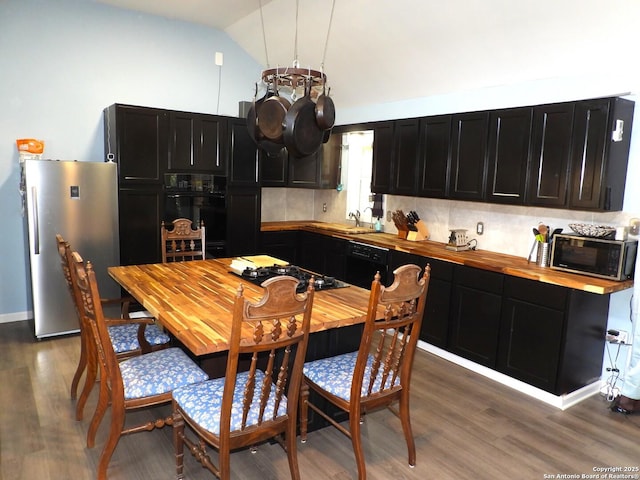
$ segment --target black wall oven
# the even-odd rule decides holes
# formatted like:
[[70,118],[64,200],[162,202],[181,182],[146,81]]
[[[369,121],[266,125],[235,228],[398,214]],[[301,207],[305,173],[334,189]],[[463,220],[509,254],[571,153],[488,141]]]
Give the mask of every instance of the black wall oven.
[[178,218],[190,218],[196,227],[202,221],[205,227],[206,241],[206,258],[217,258],[226,256],[226,227],[227,223],[226,202],[226,178],[207,174],[184,174],[172,173],[165,174],[164,213],[164,220],[166,224]]

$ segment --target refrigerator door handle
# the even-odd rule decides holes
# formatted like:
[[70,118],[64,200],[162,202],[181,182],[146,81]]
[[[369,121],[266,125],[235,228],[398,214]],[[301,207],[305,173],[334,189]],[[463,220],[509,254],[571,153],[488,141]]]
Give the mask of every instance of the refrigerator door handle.
[[40,245],[39,222],[38,208],[37,197],[37,190],[35,186],[31,188],[32,198],[33,221],[34,237],[34,254],[39,256],[40,252]]

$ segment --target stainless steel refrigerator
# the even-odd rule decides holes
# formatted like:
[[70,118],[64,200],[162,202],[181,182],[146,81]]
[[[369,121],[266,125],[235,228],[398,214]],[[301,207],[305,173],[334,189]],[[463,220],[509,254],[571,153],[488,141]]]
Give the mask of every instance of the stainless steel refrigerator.
[[107,267],[119,264],[119,250],[117,165],[112,163],[47,160],[24,160],[24,193],[26,200],[26,215],[28,226],[30,270],[35,330],[35,337],[41,338],[79,331],[79,322],[64,278],[55,238],[58,232],[82,257],[93,264],[102,297],[118,297],[121,289],[108,275]]

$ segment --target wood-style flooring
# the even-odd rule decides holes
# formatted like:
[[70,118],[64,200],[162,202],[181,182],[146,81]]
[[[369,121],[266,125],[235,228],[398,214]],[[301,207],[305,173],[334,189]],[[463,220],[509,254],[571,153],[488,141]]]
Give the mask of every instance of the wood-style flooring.
[[[503,479],[586,478],[602,467],[629,468],[628,474],[640,477],[640,415],[626,416],[611,412],[605,399],[597,394],[564,412],[425,352],[419,351],[416,357],[412,385],[412,422],[417,448],[417,466],[409,468],[406,461],[406,448],[398,419],[388,409],[369,414],[363,427],[368,480],[413,479],[464,480]],[[72,336],[35,341],[31,321],[0,324],[0,479],[13,480],[94,479],[96,465],[106,434],[107,418],[103,423],[93,449],[85,448],[85,435],[98,394],[94,388],[82,421],[74,421],[74,403],[68,395],[79,352],[79,336]],[[175,479],[171,427],[122,437],[111,461],[109,475],[110,480]],[[332,427],[310,433],[307,444],[299,444],[298,455],[302,479],[345,480],[357,478],[350,441]],[[289,479],[286,455],[278,444],[263,444],[255,454],[245,450],[232,454],[233,479],[254,480]],[[200,467],[190,455],[185,454],[185,472],[188,479],[213,479],[212,475]],[[142,417],[150,416],[148,410],[134,414]]]

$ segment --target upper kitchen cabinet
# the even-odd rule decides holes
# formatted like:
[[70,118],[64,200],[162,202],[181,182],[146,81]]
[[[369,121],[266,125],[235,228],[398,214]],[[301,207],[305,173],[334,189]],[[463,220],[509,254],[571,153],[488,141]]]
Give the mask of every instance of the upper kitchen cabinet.
[[371,125],[374,132],[372,166],[372,170],[371,193],[391,193],[391,177],[393,157],[394,139],[394,121],[383,122],[375,123]]
[[258,150],[256,145],[250,136],[246,124],[246,119],[240,118],[228,118],[228,138],[229,158],[228,187],[259,187],[258,155]]
[[576,103],[574,117],[574,131],[571,158],[571,172],[569,208],[591,210],[622,211],[634,107],[634,102],[620,98],[604,98]]
[[168,112],[166,110],[119,104],[114,104],[104,109],[105,143],[106,154],[113,153],[113,160],[118,163],[119,183],[155,184],[160,185],[163,180],[164,169],[167,164],[169,128]]
[[391,194],[402,195],[416,195],[419,164],[419,119],[408,119],[395,121],[392,163],[393,182],[391,190]]
[[533,116],[531,158],[527,197],[527,204],[535,206],[552,207],[562,207],[567,206],[568,180],[573,129],[574,103],[562,103],[534,107]]
[[172,111],[170,115],[169,126],[169,149],[168,170],[176,172],[195,171],[200,171],[220,175],[226,175],[226,170],[225,134],[226,118],[213,115],[199,114],[186,112]]
[[485,192],[484,188],[487,169],[487,147],[489,116],[488,111],[457,114],[452,116],[452,148],[450,186],[450,198],[462,200],[483,200]]
[[516,204],[520,205],[524,204],[530,143],[530,137],[533,111],[531,107],[498,110],[490,112],[488,156],[488,164],[486,180],[486,201],[494,203]]
[[448,198],[451,149],[451,115],[438,116],[426,117],[420,120],[419,126],[420,132],[420,158],[418,170],[418,196],[437,198]]

